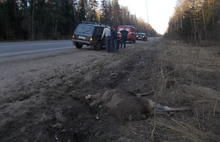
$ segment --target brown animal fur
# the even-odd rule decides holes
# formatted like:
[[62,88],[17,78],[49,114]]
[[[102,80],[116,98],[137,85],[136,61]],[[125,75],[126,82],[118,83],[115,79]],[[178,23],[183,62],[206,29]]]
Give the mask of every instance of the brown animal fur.
[[99,93],[95,95],[90,95],[86,96],[86,99],[91,99],[92,103],[89,104],[92,106],[97,106],[101,104],[107,108],[108,110],[119,118],[123,120],[125,119],[132,120],[147,118],[145,117],[153,112],[154,108],[161,110],[168,111],[176,111],[189,110],[189,108],[188,107],[174,108],[157,104],[151,100],[139,97],[138,95],[132,92],[129,92],[116,89],[112,89],[107,91],[103,93]]

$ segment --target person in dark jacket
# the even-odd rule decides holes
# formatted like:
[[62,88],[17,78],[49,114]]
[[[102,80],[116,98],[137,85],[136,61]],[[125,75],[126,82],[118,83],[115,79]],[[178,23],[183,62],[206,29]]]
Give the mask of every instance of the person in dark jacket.
[[121,35],[121,49],[124,44],[124,48],[126,48],[126,44],[128,31],[124,28],[124,29],[120,31]]
[[118,49],[117,44],[117,31],[115,27],[114,28],[113,26],[111,35],[112,37],[112,50],[114,51]]

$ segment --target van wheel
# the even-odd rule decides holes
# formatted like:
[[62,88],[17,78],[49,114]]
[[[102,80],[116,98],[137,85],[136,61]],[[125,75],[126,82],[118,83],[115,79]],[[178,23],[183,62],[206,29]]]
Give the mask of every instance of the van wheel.
[[75,45],[77,49],[81,49],[83,45],[77,42],[75,42]]
[[98,41],[94,46],[94,50],[98,51],[102,49],[102,45],[100,41]]

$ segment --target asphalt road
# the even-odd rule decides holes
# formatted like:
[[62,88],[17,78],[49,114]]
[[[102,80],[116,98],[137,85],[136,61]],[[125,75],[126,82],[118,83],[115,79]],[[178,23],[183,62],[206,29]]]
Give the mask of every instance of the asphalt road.
[[[0,58],[3,57],[17,56],[22,55],[39,53],[46,52],[51,52],[59,50],[72,50],[76,48],[73,45],[71,40],[51,40],[49,41],[38,41],[20,42],[10,42],[0,43]],[[150,37],[147,39],[152,40],[155,38]]]
[[54,41],[50,40],[52,41],[42,41],[18,42],[12,42],[0,43],[0,57],[6,57],[22,55],[27,54],[32,54],[42,52],[54,51],[59,50],[72,49],[74,48],[71,40],[58,40]]
[[[47,41],[38,41],[18,42],[6,42],[0,43],[0,63],[7,61],[23,59],[25,60],[33,58],[38,58],[43,57],[54,56],[60,54],[66,54],[71,53],[76,51],[76,49],[73,45],[71,40],[51,40]],[[150,40],[154,40],[154,38],[149,38],[151,37],[147,38]],[[85,48],[85,47],[86,46],[82,47]]]

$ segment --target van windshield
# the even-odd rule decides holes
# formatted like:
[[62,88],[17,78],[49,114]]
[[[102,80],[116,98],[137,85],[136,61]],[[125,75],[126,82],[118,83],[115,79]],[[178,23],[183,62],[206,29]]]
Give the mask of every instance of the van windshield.
[[94,26],[82,24],[78,26],[75,31],[74,34],[80,35],[91,36],[92,36],[93,30],[94,30]]
[[[129,33],[130,29],[131,28],[125,28],[125,31],[126,29]],[[124,30],[124,28],[119,28],[119,31]]]

